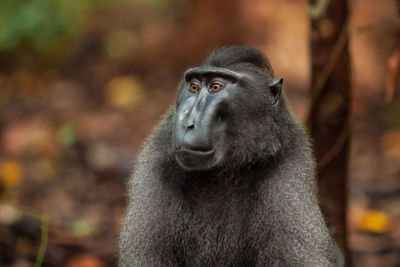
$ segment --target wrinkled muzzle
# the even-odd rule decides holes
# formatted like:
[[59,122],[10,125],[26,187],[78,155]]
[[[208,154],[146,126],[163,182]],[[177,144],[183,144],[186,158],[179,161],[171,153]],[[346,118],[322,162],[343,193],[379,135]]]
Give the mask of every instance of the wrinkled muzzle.
[[204,90],[197,95],[187,98],[178,106],[174,120],[173,139],[173,147],[176,159],[181,166],[186,169],[203,169],[213,165],[215,150],[214,138],[220,129],[221,124],[220,113],[221,101],[210,98],[208,93]]

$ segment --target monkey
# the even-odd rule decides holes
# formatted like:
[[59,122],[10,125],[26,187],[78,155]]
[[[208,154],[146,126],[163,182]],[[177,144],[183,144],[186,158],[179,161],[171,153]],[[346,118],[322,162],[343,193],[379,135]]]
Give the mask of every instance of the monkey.
[[119,252],[119,266],[331,266],[335,266],[334,246],[318,204],[312,152],[309,138],[291,113],[282,89],[283,79],[274,77],[272,66],[267,58],[258,49],[239,45],[219,48],[213,51],[200,66],[187,69],[178,87],[176,102],[166,113],[159,124],[147,140],[139,156],[129,183],[129,202],[120,237]]

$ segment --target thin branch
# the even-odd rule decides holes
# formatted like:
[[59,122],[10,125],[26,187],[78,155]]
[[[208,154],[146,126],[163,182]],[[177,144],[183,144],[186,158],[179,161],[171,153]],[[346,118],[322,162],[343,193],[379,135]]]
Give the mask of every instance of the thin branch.
[[[326,64],[323,67],[322,71],[318,77],[312,90],[313,94],[312,101],[307,118],[306,124],[309,128],[311,125],[311,116],[316,109],[320,98],[323,92],[328,79],[337,63],[340,56],[344,50],[349,39],[348,28],[348,19],[343,26],[339,36],[330,54]],[[342,130],[332,146],[321,158],[317,164],[317,171],[320,172],[328,166],[330,162],[334,160],[341,151],[349,137],[351,132],[352,118],[352,112],[349,112],[346,119],[345,126]]]
[[345,125],[339,135],[335,142],[332,146],[321,158],[317,164],[317,172],[319,173],[326,168],[329,164],[331,162],[338,156],[350,136],[353,123],[352,120],[351,111],[347,116]]
[[46,217],[46,216],[39,214],[36,212],[32,210],[28,209],[24,207],[20,207],[16,208],[18,209],[20,213],[25,215],[36,219],[41,221],[41,240],[39,248],[34,267],[41,267],[47,250],[48,240],[48,221]]
[[348,33],[347,29],[348,23],[347,21],[343,26],[340,34],[330,54],[326,64],[323,67],[321,74],[317,78],[314,88],[312,90],[313,98],[312,96],[312,101],[307,117],[306,124],[308,128],[311,126],[311,115],[315,110],[318,104],[318,101],[324,89],[328,79],[337,63],[338,59],[343,51],[348,40]]
[[38,253],[34,267],[41,267],[46,253],[48,241],[48,224],[47,219],[42,216],[41,217],[41,241]]

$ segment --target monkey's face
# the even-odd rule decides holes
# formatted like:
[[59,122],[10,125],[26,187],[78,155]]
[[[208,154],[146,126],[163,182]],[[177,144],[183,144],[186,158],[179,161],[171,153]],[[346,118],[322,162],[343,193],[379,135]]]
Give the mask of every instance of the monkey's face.
[[177,161],[184,169],[191,170],[202,170],[211,168],[219,164],[226,156],[226,137],[229,124],[227,116],[228,112],[228,104],[238,90],[237,82],[239,75],[235,72],[220,68],[212,68],[208,67],[191,69],[186,72],[184,81],[181,86],[177,101],[174,122],[173,137],[174,153]]
[[[173,130],[173,146],[175,157],[180,166],[187,170],[204,170],[225,164],[229,167],[229,160],[236,154],[244,155],[246,141],[241,141],[243,137],[248,140],[266,132],[259,131],[260,126],[265,127],[262,123],[262,117],[271,113],[270,109],[275,99],[270,98],[276,96],[272,89],[276,90],[276,86],[271,86],[271,82],[279,85],[279,92],[281,83],[281,79],[273,79],[269,76],[259,75],[257,73],[239,72],[224,68],[210,67],[199,67],[186,71],[177,99]],[[241,151],[237,152],[239,145]]]

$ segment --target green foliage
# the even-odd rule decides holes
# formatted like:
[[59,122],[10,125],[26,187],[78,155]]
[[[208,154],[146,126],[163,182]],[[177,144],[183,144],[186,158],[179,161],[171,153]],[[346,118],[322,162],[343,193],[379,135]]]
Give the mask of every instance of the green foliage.
[[75,131],[73,127],[69,125],[64,125],[59,131],[58,137],[61,143],[68,146],[73,145],[76,141],[76,135]]
[[26,44],[31,46],[37,51],[42,52],[54,48],[61,39],[69,35],[71,31],[85,16],[87,8],[99,1],[93,0],[89,1],[69,0],[1,0],[0,5],[0,50],[10,50],[22,44]]
[[73,33],[74,29],[78,29],[90,10],[102,3],[109,0],[33,0],[0,0],[0,51],[11,50],[23,44],[28,45],[38,52],[44,53],[56,48],[58,44]]
[[75,220],[70,223],[69,227],[72,234],[79,237],[86,236],[88,236],[92,234],[94,229],[90,226],[88,222],[84,220]]
[[165,6],[165,0],[118,0],[116,1],[108,0],[14,0],[0,0],[0,51],[10,51],[22,45],[30,47],[35,51],[44,54],[51,52],[60,44],[71,36],[84,28],[84,21],[91,11],[102,4],[119,2],[120,4],[129,2],[132,3],[149,5],[155,7],[161,7]]

